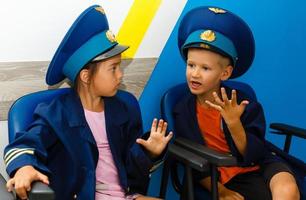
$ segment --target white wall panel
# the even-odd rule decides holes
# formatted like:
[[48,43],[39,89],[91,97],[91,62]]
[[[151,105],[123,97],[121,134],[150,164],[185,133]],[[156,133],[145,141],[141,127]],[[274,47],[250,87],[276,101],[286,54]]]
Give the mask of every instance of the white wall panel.
[[111,29],[116,33],[119,29],[133,2],[133,0],[94,1],[90,0],[45,0],[41,1],[37,0],[18,1],[14,0],[10,1],[0,0],[0,62],[27,61],[47,61],[51,59],[55,51],[67,30],[79,14],[85,9],[91,5],[98,4],[103,6],[107,14]]

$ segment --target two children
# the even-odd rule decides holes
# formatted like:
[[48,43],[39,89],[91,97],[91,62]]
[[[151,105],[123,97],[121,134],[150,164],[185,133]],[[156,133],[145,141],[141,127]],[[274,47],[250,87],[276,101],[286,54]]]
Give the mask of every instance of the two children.
[[[67,33],[57,50],[51,62],[47,72],[46,80],[49,85],[57,84],[67,77],[73,84],[73,89],[67,93],[55,99],[49,104],[39,104],[34,113],[34,121],[23,134],[23,135],[7,146],[4,157],[8,172],[11,178],[7,183],[8,190],[14,189],[21,199],[27,199],[27,193],[30,189],[32,181],[41,181],[50,185],[55,192],[56,199],[129,200],[156,199],[143,196],[146,192],[150,170],[165,148],[171,137],[171,133],[166,136],[167,123],[157,119],[153,121],[149,137],[145,140],[140,138],[143,134],[140,113],[138,109],[123,100],[120,96],[116,95],[123,76],[120,66],[121,60],[121,55],[128,47],[119,45],[108,27],[108,22],[102,7],[94,5],[88,8],[78,17]],[[131,94],[124,92],[132,99]]]
[[[38,180],[50,185],[55,191],[57,199],[138,199],[151,199],[144,196],[149,177],[149,171],[171,138],[172,134],[165,136],[167,124],[161,120],[154,120],[149,138],[145,140],[139,138],[142,134],[141,115],[133,106],[126,103],[116,94],[123,75],[120,68],[121,54],[127,47],[119,45],[108,28],[108,23],[103,9],[98,6],[92,6],[83,12],[71,27],[59,47],[48,69],[46,80],[48,84],[53,85],[67,78],[74,83],[74,90],[57,98],[49,104],[39,105],[34,112],[35,120],[24,134],[5,149],[5,160],[8,172],[12,178],[6,183],[10,191],[14,187],[18,195],[23,199],[27,198],[26,192],[30,190],[32,182]],[[239,17],[223,9],[202,7],[189,12],[182,21],[179,31],[179,43],[183,58],[187,61],[186,76],[190,92],[176,107],[174,111],[177,136],[184,137],[225,153],[230,153],[237,158],[239,165],[235,167],[220,168],[219,199],[284,199],[300,199],[300,194],[297,185],[297,168],[306,171],[304,166],[289,166],[286,161],[290,162],[290,156],[280,157],[270,150],[274,147],[264,139],[265,129],[265,121],[261,105],[242,92],[228,88],[221,82],[230,78],[234,78],[244,73],[252,63],[254,52],[254,41],[250,29]],[[210,190],[209,177],[204,176],[199,179],[200,186]]]
[[[281,158],[271,150],[277,148],[264,139],[265,133],[265,123],[264,114],[261,106],[258,102],[239,90],[231,89],[222,83],[228,79],[237,77],[245,72],[251,64],[254,56],[254,41],[252,33],[246,23],[233,13],[219,8],[199,7],[186,14],[179,25],[178,40],[182,56],[187,63],[186,72],[186,79],[190,91],[174,108],[175,133],[177,137],[183,137],[204,145],[218,151],[231,154],[238,159],[238,167],[220,167],[218,170],[220,174],[218,188],[220,199],[282,199],[300,200],[300,193],[297,185],[298,177],[297,170],[305,174],[306,170],[305,164],[301,162],[295,166],[287,164],[293,159],[288,155]],[[198,179],[197,184],[210,191],[210,178],[204,175]]]

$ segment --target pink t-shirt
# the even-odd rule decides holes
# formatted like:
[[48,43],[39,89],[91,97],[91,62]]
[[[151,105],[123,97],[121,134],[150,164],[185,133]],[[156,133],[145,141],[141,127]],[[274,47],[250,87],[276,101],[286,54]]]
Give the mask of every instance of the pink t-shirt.
[[106,132],[105,119],[104,112],[94,112],[84,109],[86,120],[92,132],[98,147],[99,154],[99,158],[96,170],[96,195],[95,199],[98,200],[132,200],[134,195],[126,196],[124,191],[120,185],[119,177],[116,166],[114,162],[113,158],[108,141]]

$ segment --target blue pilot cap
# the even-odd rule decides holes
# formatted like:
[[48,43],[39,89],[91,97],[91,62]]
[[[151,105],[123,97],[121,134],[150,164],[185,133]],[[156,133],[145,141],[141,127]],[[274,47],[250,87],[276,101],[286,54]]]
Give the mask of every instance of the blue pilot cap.
[[255,50],[255,43],[253,35],[249,27],[241,18],[227,10],[221,8],[204,6],[202,7],[198,7],[189,11],[181,20],[178,31],[178,46],[181,51],[181,54],[184,60],[186,60],[187,50],[191,47],[202,48],[213,51],[222,55],[230,58],[234,67],[233,72],[230,78],[235,78],[240,76],[247,71],[253,62]]
[[202,48],[216,52],[231,59],[233,65],[235,66],[237,58],[237,53],[234,45],[231,40],[222,34],[211,30],[199,30],[195,31],[189,35],[181,49],[183,57],[186,59],[187,57],[187,52],[188,48],[194,47],[197,48]]
[[53,85],[58,83],[67,77],[70,81],[74,82],[79,72],[87,63],[100,61],[112,57],[121,53],[126,50],[128,46],[119,45],[113,33],[109,29],[108,21],[103,8],[97,5],[95,5],[88,8],[84,11],[81,14],[72,25],[64,37],[50,63],[46,76],[46,81],[48,85]]

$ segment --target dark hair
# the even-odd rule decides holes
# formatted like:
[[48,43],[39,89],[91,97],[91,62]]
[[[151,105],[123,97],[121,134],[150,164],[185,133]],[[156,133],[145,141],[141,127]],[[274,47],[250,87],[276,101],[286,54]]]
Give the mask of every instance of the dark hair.
[[73,87],[75,91],[78,91],[79,87],[80,76],[80,72],[84,69],[88,69],[89,71],[89,80],[93,79],[92,78],[96,73],[98,67],[97,62],[90,62],[86,64],[79,72],[76,78],[72,87]]

